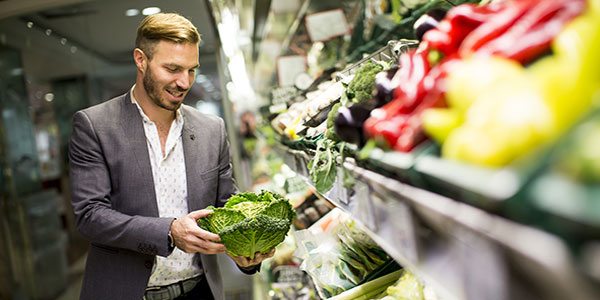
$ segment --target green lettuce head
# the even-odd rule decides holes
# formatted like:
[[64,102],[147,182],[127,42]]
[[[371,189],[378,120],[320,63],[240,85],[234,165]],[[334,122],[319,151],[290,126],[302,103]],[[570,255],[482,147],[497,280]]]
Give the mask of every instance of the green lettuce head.
[[289,202],[280,195],[263,190],[260,194],[248,193],[242,193],[232,196],[222,208],[208,207],[214,212],[207,217],[198,220],[199,226],[205,230],[218,234],[230,255],[247,257],[253,259],[256,252],[267,253],[283,241],[295,216],[295,212]]

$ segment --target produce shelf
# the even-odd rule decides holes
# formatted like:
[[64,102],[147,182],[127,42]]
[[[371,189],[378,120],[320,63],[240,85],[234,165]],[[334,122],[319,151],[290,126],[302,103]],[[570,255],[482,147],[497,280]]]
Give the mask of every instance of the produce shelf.
[[[369,235],[395,260],[415,274],[435,290],[441,299],[495,299],[499,300],[520,299],[600,299],[600,288],[577,265],[576,259],[565,242],[556,235],[494,215],[479,208],[402,182],[398,180],[358,166],[354,159],[348,157],[338,168],[338,176],[331,189],[321,195],[365,226]],[[289,167],[311,184],[306,166],[311,158],[310,154],[280,145],[274,148]],[[343,187],[342,167],[356,179],[352,188]]]
[[356,70],[369,61],[382,61],[398,63],[398,59],[401,54],[407,52],[411,48],[418,46],[418,41],[414,40],[389,40],[386,46],[382,47],[376,51],[344,69],[336,74],[336,80],[347,84],[350,82]]

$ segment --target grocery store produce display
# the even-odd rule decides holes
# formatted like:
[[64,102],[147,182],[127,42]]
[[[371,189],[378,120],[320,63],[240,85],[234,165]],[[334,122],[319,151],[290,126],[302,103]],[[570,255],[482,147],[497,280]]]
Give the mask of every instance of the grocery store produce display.
[[[600,273],[596,267],[600,257],[600,203],[599,107],[600,95],[600,0],[506,0],[462,4],[450,7],[426,3],[427,9],[418,16],[410,15],[416,31],[400,38],[419,38],[418,45],[394,52],[395,41],[333,75],[332,83],[306,98],[290,104],[290,110],[276,116],[272,124],[280,134],[280,154],[291,168],[313,185],[320,194],[367,227],[366,233],[393,258],[423,282],[430,283],[452,299],[559,299],[568,298],[595,299],[600,297]],[[314,107],[327,108],[327,119],[320,124],[308,124],[302,112]],[[454,267],[460,279],[454,279],[451,271],[440,271],[440,260]],[[312,105],[311,99],[326,99],[327,105]],[[292,134],[285,123],[293,124]],[[295,122],[280,122],[288,117]]]

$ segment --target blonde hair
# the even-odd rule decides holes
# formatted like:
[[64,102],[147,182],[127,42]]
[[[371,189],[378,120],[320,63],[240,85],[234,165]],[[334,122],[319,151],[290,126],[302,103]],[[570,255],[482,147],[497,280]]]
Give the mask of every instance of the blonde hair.
[[150,60],[153,55],[154,47],[160,40],[165,40],[177,43],[192,43],[198,45],[202,39],[197,29],[187,18],[175,13],[160,13],[146,16],[140,24],[137,30],[137,34],[135,46],[143,51]]

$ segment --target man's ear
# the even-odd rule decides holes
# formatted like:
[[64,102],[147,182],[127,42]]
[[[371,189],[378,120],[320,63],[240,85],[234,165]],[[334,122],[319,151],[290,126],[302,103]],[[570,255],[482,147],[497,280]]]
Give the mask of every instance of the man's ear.
[[144,52],[140,49],[139,48],[135,48],[133,52],[133,56],[136,66],[139,71],[144,72],[146,69],[148,61],[147,62],[148,59]]

